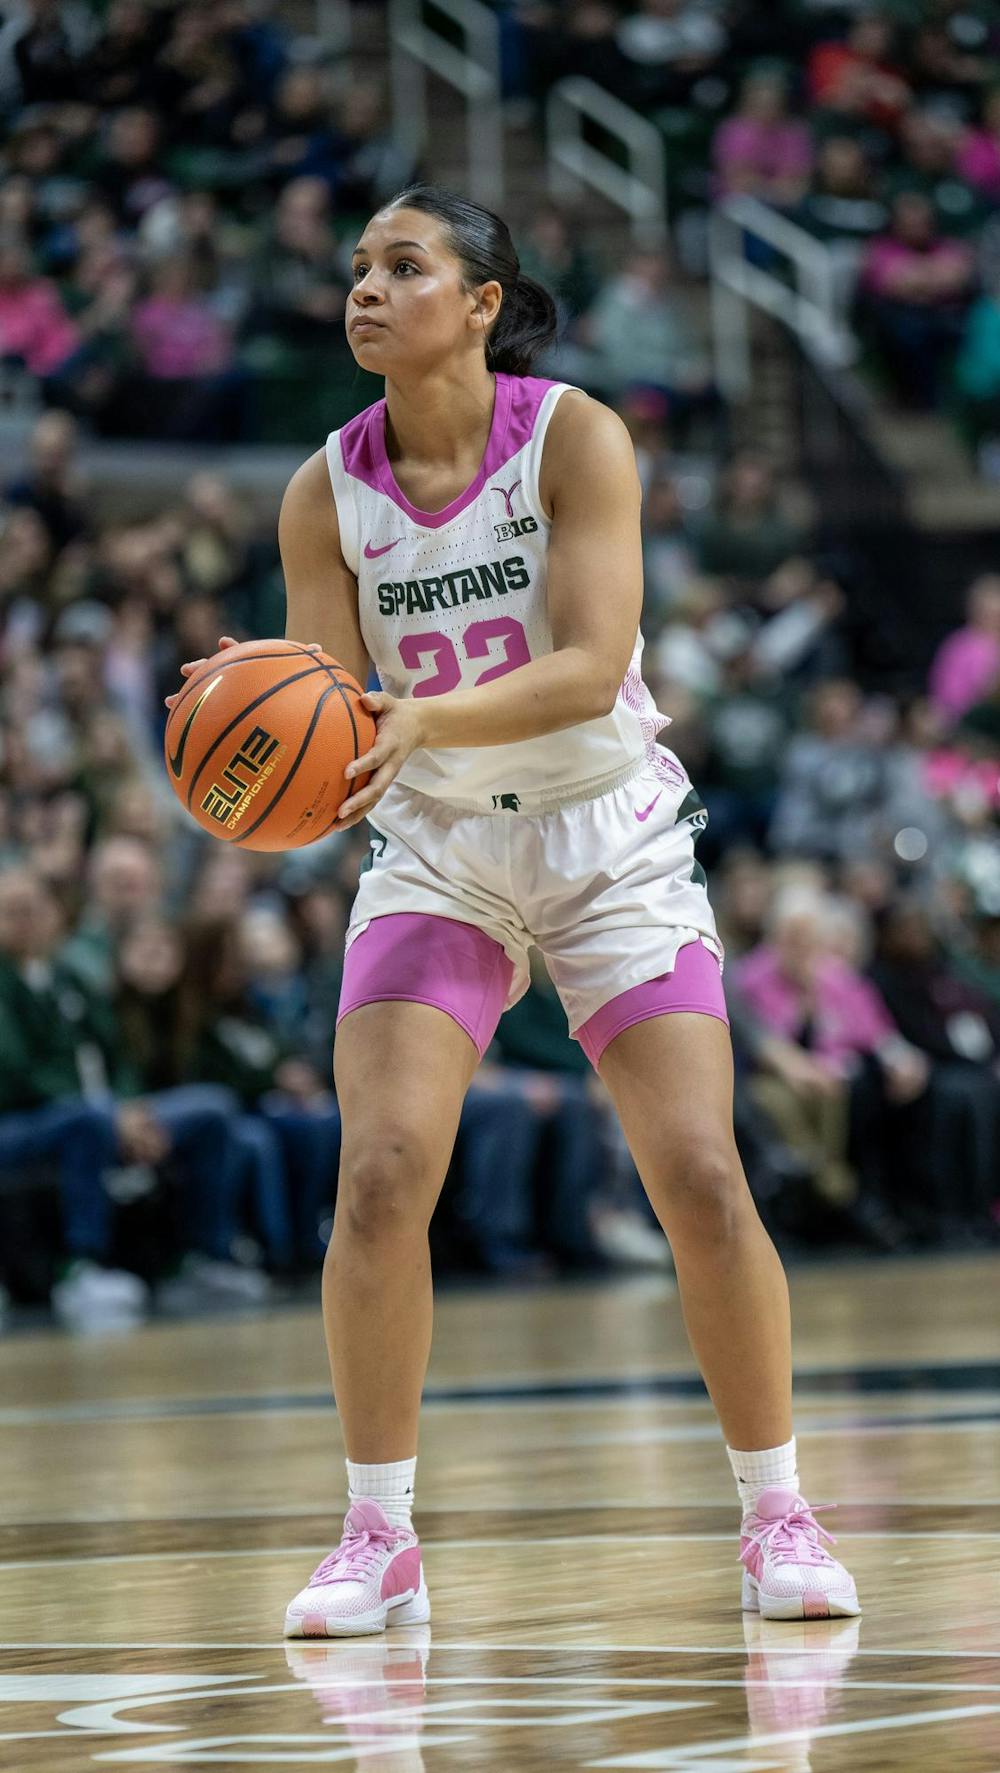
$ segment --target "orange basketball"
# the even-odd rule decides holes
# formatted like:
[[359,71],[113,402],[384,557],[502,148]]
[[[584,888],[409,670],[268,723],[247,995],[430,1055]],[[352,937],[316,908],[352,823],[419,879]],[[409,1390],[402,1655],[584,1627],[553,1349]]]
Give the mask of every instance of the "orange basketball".
[[251,850],[280,851],[303,846],[327,834],[335,823],[340,805],[368,781],[367,775],[346,781],[345,766],[371,748],[377,732],[373,718],[360,703],[363,688],[336,660],[293,642],[277,639],[245,642],[214,655],[185,685],[169,715],[163,740],[168,777],[179,799],[202,828],[218,838]]

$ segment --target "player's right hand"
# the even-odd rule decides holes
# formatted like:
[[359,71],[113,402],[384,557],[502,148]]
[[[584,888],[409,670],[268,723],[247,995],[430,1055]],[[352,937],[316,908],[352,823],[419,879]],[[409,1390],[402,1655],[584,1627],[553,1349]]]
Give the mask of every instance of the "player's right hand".
[[[185,678],[189,677],[200,669],[206,662],[205,657],[196,660],[183,663],[180,668],[181,675]],[[228,636],[222,636],[219,641],[218,651],[222,651],[238,644],[234,637]],[[168,708],[172,708],[178,697],[182,692],[178,691],[164,697],[165,703]]]
[[[204,657],[196,660],[183,663],[180,668],[181,677],[187,678],[199,670],[207,662]],[[221,636],[217,648],[221,652],[240,643],[232,636]],[[166,696],[164,700],[167,707],[172,708],[182,691],[178,691]],[[306,650],[317,652],[322,650],[319,642],[307,643]]]

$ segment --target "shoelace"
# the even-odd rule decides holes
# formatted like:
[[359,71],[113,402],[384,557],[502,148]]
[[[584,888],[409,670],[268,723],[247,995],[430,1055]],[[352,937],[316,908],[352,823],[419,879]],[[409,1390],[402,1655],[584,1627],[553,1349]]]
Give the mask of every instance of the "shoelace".
[[741,1551],[739,1561],[746,1563],[753,1546],[766,1549],[776,1563],[788,1563],[820,1565],[834,1561],[819,1541],[821,1537],[831,1544],[836,1544],[836,1539],[814,1519],[814,1513],[836,1507],[835,1504],[816,1505],[812,1509],[800,1498],[788,1514],[753,1530],[748,1537],[748,1543]]
[[392,1546],[397,1536],[395,1532],[376,1529],[363,1529],[360,1533],[346,1533],[340,1545],[322,1561],[310,1579],[308,1586],[318,1586],[333,1580],[361,1580],[370,1573],[375,1559],[381,1551]]

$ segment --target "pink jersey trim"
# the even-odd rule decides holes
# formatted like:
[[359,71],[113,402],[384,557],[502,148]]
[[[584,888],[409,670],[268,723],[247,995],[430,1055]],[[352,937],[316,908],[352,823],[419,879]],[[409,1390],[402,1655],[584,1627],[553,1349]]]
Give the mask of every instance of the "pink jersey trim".
[[513,975],[513,964],[502,947],[476,925],[425,913],[396,913],[375,918],[347,949],[337,1020],[338,1026],[347,1014],[367,1003],[390,1001],[423,1002],[448,1014],[472,1040],[481,1058],[489,1046],[504,1008]]
[[344,472],[386,496],[421,528],[439,529],[461,514],[480,495],[490,476],[497,473],[531,438],[541,404],[554,382],[535,377],[517,377],[497,372],[493,418],[485,451],[477,476],[465,490],[439,512],[425,512],[411,503],[397,484],[386,452],[385,433],[386,403],[384,399],[364,410],[340,430],[340,443]]
[[598,1068],[605,1049],[618,1034],[642,1021],[671,1012],[699,1013],[712,1016],[728,1024],[719,963],[716,955],[699,940],[687,944],[678,951],[673,971],[637,985],[608,1001],[577,1030],[575,1035],[594,1068]]

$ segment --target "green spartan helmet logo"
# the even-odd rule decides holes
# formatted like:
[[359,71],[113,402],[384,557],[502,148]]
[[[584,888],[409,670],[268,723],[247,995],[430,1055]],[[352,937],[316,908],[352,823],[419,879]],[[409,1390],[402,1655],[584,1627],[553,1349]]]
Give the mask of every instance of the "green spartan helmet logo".
[[493,796],[494,803],[495,807],[498,803],[501,810],[508,810],[516,812],[519,810],[519,797],[514,793],[505,793],[498,796]]

